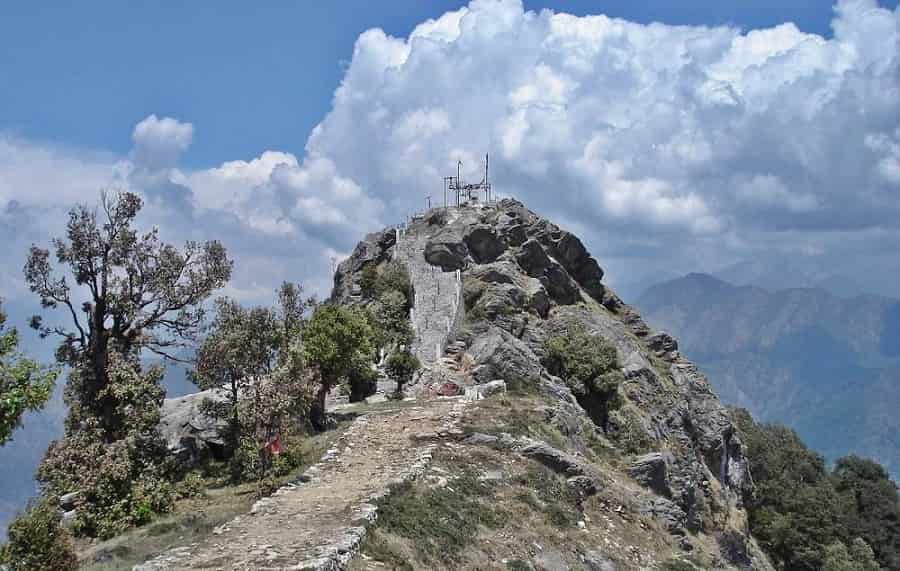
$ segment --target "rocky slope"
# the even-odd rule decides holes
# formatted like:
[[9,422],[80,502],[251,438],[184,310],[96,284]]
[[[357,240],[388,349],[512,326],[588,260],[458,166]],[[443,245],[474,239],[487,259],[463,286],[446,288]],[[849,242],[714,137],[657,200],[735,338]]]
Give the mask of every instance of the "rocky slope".
[[[524,549],[525,528],[501,529],[513,539],[492,551],[482,545],[477,555],[468,555],[457,567],[495,568],[504,548],[527,568],[577,568],[600,569],[660,567],[667,549],[688,554],[708,567],[769,569],[769,565],[749,536],[743,504],[754,491],[742,445],[728,414],[703,374],[679,353],[677,341],[665,334],[653,332],[634,309],[625,304],[602,283],[603,271],[578,238],[540,217],[512,199],[497,204],[433,210],[415,218],[404,231],[418,236],[426,262],[447,273],[461,270],[465,314],[450,327],[445,360],[464,372],[465,383],[482,384],[502,378],[511,389],[501,410],[505,420],[484,417],[490,406],[471,407],[463,441],[448,445],[447,466],[463,471],[478,468],[458,464],[460,445],[472,455],[493,454],[492,461],[510,471],[517,462],[537,463],[563,478],[566,486],[579,490],[582,534],[558,536],[547,564],[548,545]],[[562,380],[549,374],[542,364],[545,339],[577,323],[615,345],[625,378],[620,390],[625,404],[611,413],[605,430],[593,425]],[[359,278],[365,265],[382,263],[396,256],[398,232],[393,228],[367,236],[336,272],[333,299],[348,304],[357,300]],[[592,508],[610,525],[595,529],[584,521]],[[478,425],[492,426],[497,433],[477,432]],[[518,421],[507,414],[521,408],[527,402]],[[502,499],[502,486],[495,484],[491,493]],[[490,479],[482,472],[478,481]]]
[[693,274],[652,287],[637,301],[648,321],[678,336],[684,351],[709,371],[720,396],[727,403],[748,408],[758,420],[783,423],[796,429],[807,443],[831,460],[852,453],[876,459],[897,477],[900,467],[900,423],[892,412],[900,398],[900,302],[877,296],[838,297],[820,289],[795,289],[770,292],[756,287],[739,287],[707,275]]

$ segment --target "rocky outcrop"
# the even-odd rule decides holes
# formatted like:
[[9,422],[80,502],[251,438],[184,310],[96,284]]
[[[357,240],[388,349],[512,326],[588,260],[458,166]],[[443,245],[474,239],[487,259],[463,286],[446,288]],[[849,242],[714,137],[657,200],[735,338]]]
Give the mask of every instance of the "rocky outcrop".
[[[408,229],[427,228],[428,239],[423,249],[425,261],[440,270],[462,270],[465,325],[453,335],[465,344],[466,368],[473,382],[481,384],[502,378],[510,391],[538,390],[556,403],[544,415],[565,437],[568,450],[556,454],[542,442],[519,452],[565,473],[571,478],[594,478],[575,454],[587,449],[590,441],[602,438],[628,456],[629,475],[647,490],[632,500],[639,512],[656,519],[676,536],[746,536],[744,502],[754,491],[743,446],[727,413],[701,372],[679,353],[677,341],[668,334],[653,332],[637,312],[602,283],[603,270],[577,237],[540,217],[515,200],[505,200],[489,206],[470,206],[430,212]],[[607,425],[594,428],[594,436],[581,429],[585,416],[563,379],[552,376],[541,363],[547,339],[575,325],[615,346],[622,367],[621,406],[610,412]],[[744,543],[729,541],[729,552],[720,554],[728,561],[739,561],[743,555],[733,553],[735,544],[756,549],[749,537]],[[390,255],[365,246],[361,251],[368,256]],[[340,295],[345,276],[336,277],[335,290]],[[344,262],[342,269],[356,267],[358,262]],[[750,559],[765,562],[756,552]]]
[[218,402],[223,401],[227,398],[224,391],[214,389],[165,400],[162,406],[159,428],[162,436],[165,440],[169,451],[182,468],[189,468],[207,457],[222,457],[225,444],[222,435],[227,423],[223,420],[210,417],[204,413],[201,405],[206,400]]
[[666,497],[671,497],[672,492],[669,483],[668,466],[672,459],[672,455],[668,453],[655,452],[637,457],[632,463],[628,470],[631,477],[641,484]]

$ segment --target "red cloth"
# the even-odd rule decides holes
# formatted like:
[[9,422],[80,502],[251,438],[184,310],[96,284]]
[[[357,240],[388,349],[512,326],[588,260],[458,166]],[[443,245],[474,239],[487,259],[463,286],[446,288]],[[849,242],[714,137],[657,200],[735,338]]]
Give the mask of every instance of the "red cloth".
[[268,452],[273,456],[277,456],[281,454],[283,450],[282,444],[280,438],[277,434],[273,439],[268,442],[265,447]]

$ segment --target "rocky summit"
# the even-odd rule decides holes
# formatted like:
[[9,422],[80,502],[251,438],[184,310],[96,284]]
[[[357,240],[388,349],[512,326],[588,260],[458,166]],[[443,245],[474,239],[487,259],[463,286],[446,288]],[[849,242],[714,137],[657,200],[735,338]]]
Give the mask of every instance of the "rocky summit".
[[[336,272],[333,299],[342,303],[361,303],[360,280],[364,267],[400,260],[409,267],[417,295],[412,314],[417,337],[428,336],[428,343],[416,345],[425,366],[416,388],[421,395],[435,394],[450,379],[471,395],[487,384],[502,380],[511,393],[532,394],[522,415],[535,424],[516,430],[486,413],[488,399],[469,406],[463,420],[464,435],[453,445],[453,456],[488,448],[497,463],[514,456],[544,465],[580,490],[606,498],[599,502],[615,516],[603,530],[588,524],[573,538],[519,558],[532,568],[646,568],[663,564],[665,547],[676,560],[683,553],[706,566],[766,569],[770,566],[749,535],[744,505],[754,492],[743,445],[727,411],[712,390],[706,377],[679,353],[676,339],[654,331],[602,281],[604,271],[578,237],[539,216],[514,199],[495,203],[433,209],[413,218],[408,224],[368,235]],[[604,427],[596,426],[564,380],[551,374],[543,364],[548,338],[577,326],[615,346],[622,372],[621,405],[610,412]],[[549,550],[563,562],[559,567],[539,562]],[[589,553],[604,553],[605,567],[590,562]],[[496,428],[493,434],[478,432],[478,425]],[[657,546],[642,552],[638,545]]]

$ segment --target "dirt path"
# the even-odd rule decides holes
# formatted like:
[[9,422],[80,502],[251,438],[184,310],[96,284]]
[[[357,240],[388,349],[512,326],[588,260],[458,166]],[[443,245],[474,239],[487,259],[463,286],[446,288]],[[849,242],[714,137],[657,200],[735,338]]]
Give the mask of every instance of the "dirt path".
[[204,542],[175,549],[133,569],[140,571],[199,569],[248,570],[305,569],[325,570],[340,569],[352,557],[364,533],[364,526],[374,519],[374,501],[387,493],[390,485],[416,476],[424,469],[434,448],[433,438],[453,433],[464,404],[462,398],[432,400],[367,414],[357,419],[323,459],[304,474],[305,482],[287,486],[256,504],[251,513],[238,517],[218,529]]

